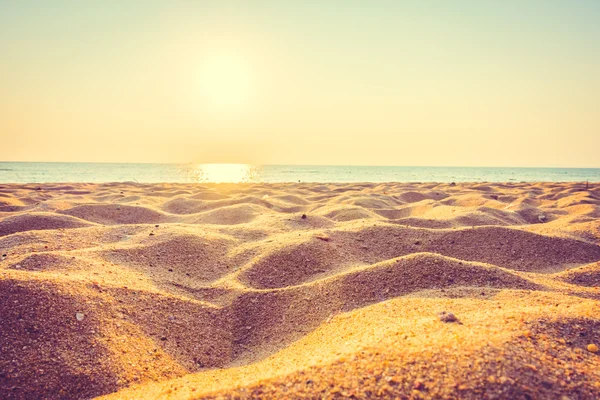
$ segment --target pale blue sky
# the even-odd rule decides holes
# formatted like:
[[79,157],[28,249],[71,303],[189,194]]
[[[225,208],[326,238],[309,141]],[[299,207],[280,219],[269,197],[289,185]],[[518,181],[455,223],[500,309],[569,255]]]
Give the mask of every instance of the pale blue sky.
[[600,167],[600,30],[600,1],[426,1],[196,1],[0,1],[0,133],[5,144],[0,149],[0,160],[162,162],[243,162],[289,164],[477,165]]

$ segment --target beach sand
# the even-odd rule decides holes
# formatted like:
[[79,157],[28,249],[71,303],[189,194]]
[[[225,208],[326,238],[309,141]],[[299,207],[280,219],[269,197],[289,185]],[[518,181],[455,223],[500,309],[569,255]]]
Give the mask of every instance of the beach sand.
[[600,399],[600,206],[600,186],[577,183],[435,184],[130,184],[86,184],[0,185],[0,397],[8,399],[41,398],[89,398],[106,395],[105,399],[288,398],[339,398]]

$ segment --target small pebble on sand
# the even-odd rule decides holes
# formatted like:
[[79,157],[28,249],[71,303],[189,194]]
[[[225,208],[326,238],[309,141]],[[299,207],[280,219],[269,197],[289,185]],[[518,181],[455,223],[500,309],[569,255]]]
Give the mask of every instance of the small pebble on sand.
[[422,390],[424,387],[424,385],[422,381],[418,380],[416,380],[413,385],[413,388],[416,390]]
[[306,214],[303,214],[301,218],[304,219],[308,218],[307,217]]
[[76,313],[76,316],[75,314],[77,321],[82,321],[84,318],[84,314],[82,313]]
[[439,317],[442,322],[446,322],[448,323],[453,322],[457,322],[458,320],[456,316],[453,313],[444,311],[443,312],[439,314]]
[[598,346],[594,344],[589,344],[587,347],[587,349],[589,352],[596,353],[598,352]]

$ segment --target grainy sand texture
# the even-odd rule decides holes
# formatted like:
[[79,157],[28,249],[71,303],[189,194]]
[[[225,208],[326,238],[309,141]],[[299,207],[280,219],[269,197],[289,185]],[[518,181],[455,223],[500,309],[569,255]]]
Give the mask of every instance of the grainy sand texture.
[[600,184],[571,183],[441,184],[131,184],[80,184],[0,185],[0,399],[76,399],[103,396],[107,399],[298,398],[600,399]]

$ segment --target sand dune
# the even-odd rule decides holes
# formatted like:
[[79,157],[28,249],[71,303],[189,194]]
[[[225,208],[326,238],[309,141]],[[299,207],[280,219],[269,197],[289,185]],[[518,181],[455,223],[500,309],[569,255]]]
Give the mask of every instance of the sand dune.
[[14,233],[33,230],[42,230],[65,229],[76,228],[88,226],[87,222],[75,218],[64,216],[45,213],[31,213],[11,216],[3,219],[0,223],[0,236],[6,236]]
[[[0,393],[2,398],[175,398],[351,398],[558,398],[583,399],[600,397],[600,359],[593,346],[600,346],[600,220],[600,187],[565,183],[451,184],[199,184],[115,184],[3,185],[0,195],[0,351]],[[451,312],[457,319],[444,320],[442,312]]]

